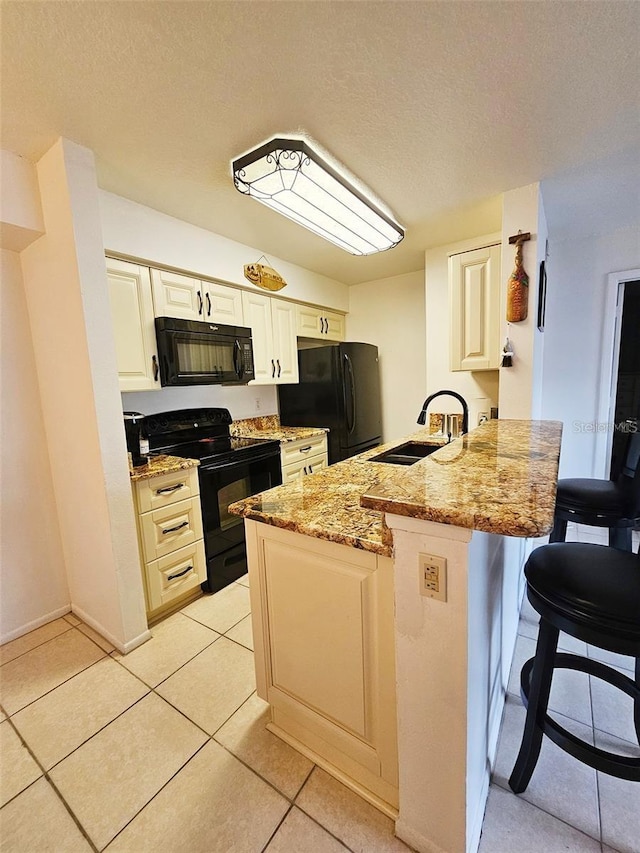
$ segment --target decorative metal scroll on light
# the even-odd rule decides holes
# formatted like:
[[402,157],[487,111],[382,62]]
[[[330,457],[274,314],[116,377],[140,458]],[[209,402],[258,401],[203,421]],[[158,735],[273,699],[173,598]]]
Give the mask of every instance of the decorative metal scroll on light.
[[263,254],[258,260],[258,262],[244,265],[244,275],[249,281],[266,290],[274,292],[280,290],[288,284],[281,275],[271,266],[259,263],[260,259],[268,260]]

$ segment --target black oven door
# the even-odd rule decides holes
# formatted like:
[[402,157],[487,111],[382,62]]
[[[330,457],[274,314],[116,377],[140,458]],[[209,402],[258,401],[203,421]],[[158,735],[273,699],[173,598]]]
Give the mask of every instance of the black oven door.
[[207,581],[201,585],[205,592],[214,592],[221,589],[247,572],[247,567],[243,517],[229,514],[228,505],[278,485],[282,482],[279,446],[278,446],[248,460],[220,463],[203,463],[199,468],[200,493],[203,521],[205,550],[207,562]]

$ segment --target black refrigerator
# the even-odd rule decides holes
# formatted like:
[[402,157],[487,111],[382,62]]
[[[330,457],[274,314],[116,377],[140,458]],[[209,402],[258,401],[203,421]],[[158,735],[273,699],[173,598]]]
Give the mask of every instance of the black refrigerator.
[[349,342],[298,350],[299,384],[278,386],[280,418],[282,424],[289,426],[312,426],[328,428],[328,455],[330,464],[346,459],[380,444],[382,434],[378,353],[377,346],[365,343]]

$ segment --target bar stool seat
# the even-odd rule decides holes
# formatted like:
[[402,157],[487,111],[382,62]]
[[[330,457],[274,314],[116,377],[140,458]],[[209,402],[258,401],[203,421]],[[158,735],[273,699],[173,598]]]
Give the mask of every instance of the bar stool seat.
[[620,475],[616,480],[604,480],[585,478],[567,478],[558,480],[553,530],[550,535],[550,543],[564,542],[566,538],[566,528],[569,521],[590,526],[605,527],[609,529],[609,546],[628,551],[632,551],[632,530],[640,524],[640,432],[630,434],[624,461]]
[[[623,691],[633,699],[635,732],[640,744],[640,556],[601,545],[577,543],[555,543],[536,548],[525,565],[528,599],[541,618],[535,657],[525,663],[521,672],[521,693],[527,712],[522,743],[508,784],[516,794],[526,789],[538,759],[544,734],[583,763],[608,774],[633,781],[640,781],[640,758],[617,755],[590,745],[565,729],[549,716],[547,709],[554,669],[566,668],[583,672],[604,680]],[[556,652],[558,636],[561,631],[605,650],[635,657],[635,681],[603,663],[576,655]]]

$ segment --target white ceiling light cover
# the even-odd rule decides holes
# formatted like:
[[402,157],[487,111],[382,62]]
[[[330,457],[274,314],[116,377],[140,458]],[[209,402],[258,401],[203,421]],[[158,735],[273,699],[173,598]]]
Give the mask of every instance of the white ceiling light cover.
[[354,255],[369,255],[392,248],[403,239],[405,230],[379,209],[316,153],[307,142],[297,139],[275,138],[233,161],[232,167],[235,187],[242,193],[250,196]]

